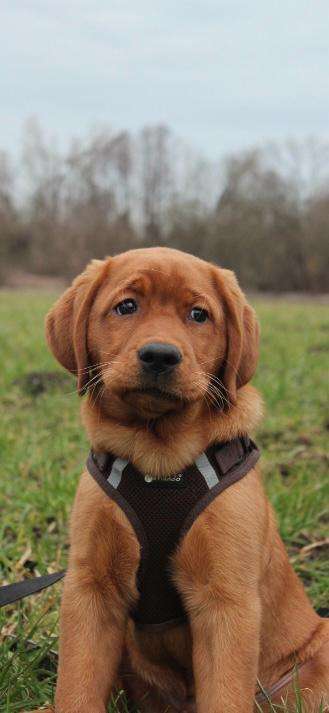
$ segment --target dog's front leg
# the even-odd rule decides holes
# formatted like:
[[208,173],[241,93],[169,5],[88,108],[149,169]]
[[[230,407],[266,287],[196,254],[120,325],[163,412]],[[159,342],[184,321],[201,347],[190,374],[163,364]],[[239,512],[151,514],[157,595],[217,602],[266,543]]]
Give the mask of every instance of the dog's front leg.
[[55,704],[55,713],[105,713],[107,704],[114,685],[118,667],[121,660],[128,610],[137,595],[136,584],[136,573],[140,559],[139,545],[130,525],[116,504],[107,497],[89,475],[83,474],[76,497],[71,520],[71,546],[68,572],[65,578],[61,608],[58,682],[56,691]]
[[125,607],[113,585],[109,581],[106,591],[97,588],[94,583],[84,582],[85,572],[77,570],[73,572],[69,572],[65,584],[61,610],[59,662],[58,679],[55,702],[56,713],[105,713],[107,704],[122,652],[126,616]]
[[193,664],[196,692],[196,700],[198,713],[252,713],[256,682],[259,650],[259,637],[260,607],[255,593],[249,598],[247,592],[243,601],[228,602],[216,600],[211,603],[207,601],[191,618],[193,642]]

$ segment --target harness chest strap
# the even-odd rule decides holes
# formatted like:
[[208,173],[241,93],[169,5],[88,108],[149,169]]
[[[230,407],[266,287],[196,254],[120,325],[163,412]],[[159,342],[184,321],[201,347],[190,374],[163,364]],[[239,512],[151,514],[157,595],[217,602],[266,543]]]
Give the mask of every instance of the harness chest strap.
[[131,615],[138,627],[156,629],[178,624],[185,620],[187,615],[179,593],[173,583],[170,568],[171,557],[182,539],[200,514],[219,494],[242,478],[254,467],[259,457],[259,450],[247,435],[225,443],[214,444],[193,463],[179,473],[165,479],[155,479],[137,470],[130,462],[107,453],[90,452],[87,463],[89,472],[108,496],[117,502],[126,515],[135,532],[141,546],[141,559],[137,577],[139,599]]

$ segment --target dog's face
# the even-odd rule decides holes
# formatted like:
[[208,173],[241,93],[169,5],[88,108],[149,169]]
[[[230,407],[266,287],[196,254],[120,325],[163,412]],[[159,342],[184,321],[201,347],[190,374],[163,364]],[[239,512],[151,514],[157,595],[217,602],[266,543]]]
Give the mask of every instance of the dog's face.
[[169,412],[181,410],[187,405],[197,401],[205,401],[208,407],[227,407],[236,400],[236,390],[250,379],[256,367],[258,342],[258,327],[253,311],[247,303],[232,273],[214,266],[188,254],[165,248],[132,250],[104,261],[93,261],[66,292],[50,312],[47,319],[47,335],[50,346],[60,363],[78,376],[78,390],[95,390],[100,400],[113,396],[131,411],[148,420],[163,416]]

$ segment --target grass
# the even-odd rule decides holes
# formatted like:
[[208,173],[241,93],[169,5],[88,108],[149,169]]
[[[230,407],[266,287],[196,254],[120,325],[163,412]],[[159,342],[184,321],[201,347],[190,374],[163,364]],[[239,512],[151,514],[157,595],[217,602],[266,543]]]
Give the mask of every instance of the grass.
[[[53,295],[4,292],[0,294],[0,326],[1,377],[0,391],[2,422],[0,438],[1,466],[0,503],[1,514],[0,529],[0,580],[7,582],[65,567],[67,556],[67,523],[76,484],[88,451],[87,441],[79,421],[79,405],[72,378],[57,367],[44,342],[42,318],[54,299]],[[327,354],[329,338],[329,316],[327,307],[314,301],[295,303],[291,301],[258,299],[256,305],[262,327],[262,347],[260,365],[255,382],[264,395],[267,413],[256,440],[263,450],[263,468],[267,491],[276,509],[281,532],[295,567],[316,607],[328,607],[329,577],[328,549],[329,495],[327,443],[329,424],[327,380]],[[1,652],[0,683],[0,712],[29,711],[52,700],[55,682],[55,654],[57,643],[58,608],[61,585],[57,585],[50,590],[14,606],[0,610]],[[40,372],[50,372],[57,375],[40,378]],[[296,693],[296,712],[302,710]],[[38,647],[29,646],[26,641],[33,641]]]

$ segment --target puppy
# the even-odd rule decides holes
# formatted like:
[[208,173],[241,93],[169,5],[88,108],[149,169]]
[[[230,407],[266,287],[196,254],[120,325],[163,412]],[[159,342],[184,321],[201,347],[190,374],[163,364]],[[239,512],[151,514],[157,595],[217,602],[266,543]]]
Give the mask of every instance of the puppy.
[[[233,273],[182,252],[161,247],[130,251],[102,261],[93,261],[51,309],[46,320],[47,342],[58,361],[77,377],[79,394],[86,393],[81,412],[93,451],[78,488],[71,519],[71,548],[61,607],[59,665],[55,713],[105,713],[110,696],[117,689],[124,688],[130,704],[143,712],[253,713],[256,700],[266,710],[266,697],[256,690],[258,680],[276,703],[283,697],[293,704],[295,666],[306,710],[310,713],[329,705],[329,624],[315,613],[289,561],[261,483],[255,448],[247,436],[258,424],[263,410],[258,392],[248,384],[256,368],[258,353],[258,326],[256,317],[241,291]],[[161,624],[161,610],[181,615]]]

